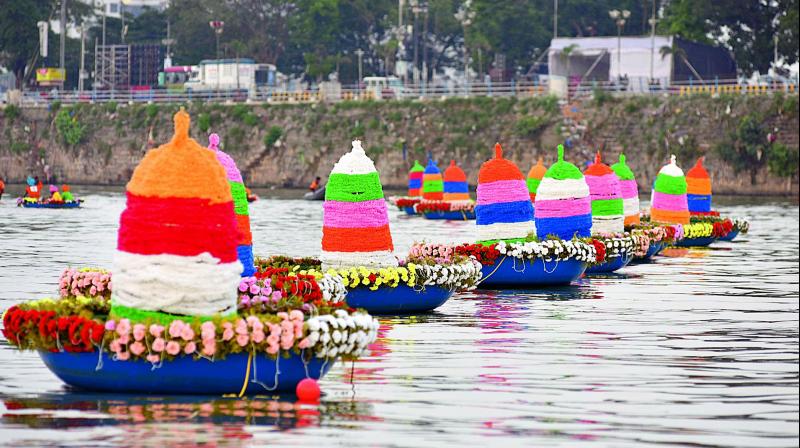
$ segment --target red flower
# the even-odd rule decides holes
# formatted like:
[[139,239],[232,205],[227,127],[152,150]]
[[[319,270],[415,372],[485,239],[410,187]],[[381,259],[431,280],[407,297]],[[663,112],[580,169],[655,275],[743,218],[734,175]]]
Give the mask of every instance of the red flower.
[[604,263],[606,256],[606,248],[603,242],[597,239],[592,239],[592,243],[596,250],[596,263]]

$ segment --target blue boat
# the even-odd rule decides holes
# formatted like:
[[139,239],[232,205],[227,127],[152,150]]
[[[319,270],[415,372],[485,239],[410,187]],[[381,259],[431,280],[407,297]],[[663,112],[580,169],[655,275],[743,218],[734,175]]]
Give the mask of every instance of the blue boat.
[[245,394],[261,394],[276,391],[295,391],[297,383],[308,377],[318,379],[328,372],[335,362],[312,357],[306,365],[299,354],[291,353],[289,358],[279,357],[277,362],[262,353],[255,355],[250,363],[246,353],[230,354],[223,360],[212,361],[204,358],[196,359],[185,354],[171,361],[165,361],[155,368],[151,363],[143,361],[116,361],[104,350],[99,361],[98,353],[76,353],[39,351],[40,356],[49,369],[64,382],[73,387],[85,390],[118,393],[172,394],[210,395],[239,394],[247,381]]
[[741,232],[737,229],[733,230],[723,237],[719,238],[719,240],[724,241],[731,241],[735,239],[739,234]]
[[417,215],[417,213],[414,208],[413,206],[407,206],[402,208],[407,215]]
[[605,262],[601,264],[589,267],[585,270],[587,275],[594,274],[607,273],[611,273],[623,268],[628,265],[632,258],[632,256],[624,255],[611,258],[607,258]]
[[492,289],[501,287],[512,288],[522,288],[534,286],[545,286],[568,285],[579,278],[587,268],[585,263],[574,259],[555,261],[545,261],[541,259],[531,260],[524,260],[515,258],[505,257],[497,261],[492,265],[483,265],[482,270],[483,277],[478,286],[482,289]]
[[39,208],[62,209],[66,209],[79,208],[81,203],[80,201],[64,203],[46,203],[38,202],[22,201],[21,203],[22,207],[27,208]]
[[386,286],[380,287],[376,290],[371,290],[367,287],[361,286],[348,291],[346,298],[347,304],[354,308],[363,308],[373,315],[388,315],[418,313],[430,312],[443,304],[453,295],[454,291],[438,286],[427,286],[422,289],[417,289],[401,284],[394,288]]
[[717,239],[713,237],[699,237],[697,238],[685,238],[681,240],[674,243],[674,246],[681,247],[704,247],[708,246]]
[[474,211],[446,211],[432,211],[430,212],[425,212],[423,216],[427,219],[442,220],[459,220],[457,221],[475,220],[476,216]]

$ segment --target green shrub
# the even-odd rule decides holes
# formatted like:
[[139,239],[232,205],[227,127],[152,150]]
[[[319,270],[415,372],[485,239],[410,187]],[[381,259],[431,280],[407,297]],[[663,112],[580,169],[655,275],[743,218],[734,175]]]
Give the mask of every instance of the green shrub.
[[593,99],[596,106],[602,106],[607,103],[612,102],[614,98],[611,94],[604,90],[596,87],[593,91]]
[[10,147],[10,151],[14,154],[20,154],[26,152],[30,149],[28,143],[20,141],[15,141],[11,143]]
[[4,116],[11,122],[13,122],[20,114],[20,108],[12,104],[10,104],[5,107],[4,112]]
[[59,101],[53,101],[50,105],[49,107],[51,112],[55,113],[58,112],[61,107],[61,102]]
[[236,120],[243,121],[246,115],[250,112],[250,107],[244,104],[235,104],[231,109],[231,114]]
[[106,112],[111,114],[116,112],[118,105],[116,101],[110,101],[106,103],[105,103],[103,107]]
[[198,115],[198,127],[202,133],[206,133],[210,129],[211,123],[211,116],[207,113],[202,113]]
[[515,130],[518,135],[524,137],[534,137],[540,133],[548,124],[548,120],[542,116],[524,116],[518,120],[515,125]]
[[254,127],[258,126],[260,123],[259,117],[253,113],[246,113],[248,114],[244,115],[243,121],[247,126]]
[[768,167],[773,174],[780,177],[789,178],[793,177],[798,171],[798,163],[800,163],[800,155],[797,147],[789,147],[780,142],[773,144],[769,154]]
[[283,133],[283,129],[280,126],[274,125],[268,131],[264,138],[264,143],[265,147],[270,148],[274,147],[275,143],[280,139]]
[[357,121],[356,124],[351,130],[350,134],[350,138],[363,138],[365,135],[365,130],[364,126],[359,122],[361,121]]
[[155,104],[148,104],[145,109],[146,111],[146,115],[148,119],[149,122],[152,122],[157,116],[159,112],[159,106]]
[[228,131],[225,137],[226,150],[231,151],[235,150],[240,149],[244,141],[245,135],[245,130],[237,126],[232,126]]
[[77,117],[70,114],[70,110],[66,109],[62,109],[57,113],[55,121],[57,131],[59,135],[66,144],[73,146],[81,142],[84,136],[85,127],[78,122]]

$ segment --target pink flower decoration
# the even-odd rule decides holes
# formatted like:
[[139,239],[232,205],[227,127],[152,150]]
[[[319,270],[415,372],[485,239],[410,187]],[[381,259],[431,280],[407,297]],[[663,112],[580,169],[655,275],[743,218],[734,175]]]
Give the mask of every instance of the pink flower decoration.
[[298,344],[298,348],[303,349],[309,348],[311,345],[309,338],[303,338]]
[[224,330],[223,333],[222,337],[223,341],[227,341],[231,340],[234,336],[235,334],[233,330],[229,328],[228,328]]
[[162,352],[165,348],[166,343],[164,339],[159,337],[158,337],[153,341],[152,346],[152,350],[156,352]]
[[145,350],[146,349],[145,345],[138,341],[137,341],[130,345],[129,349],[132,354],[136,356],[138,356],[142,354]]
[[280,312],[276,313],[277,316],[278,317],[282,320],[288,320],[288,313],[286,312]]
[[176,341],[169,341],[166,345],[166,352],[171,355],[177,355],[180,351],[180,344]]
[[264,332],[260,330],[254,330],[251,337],[253,342],[258,344],[259,343],[263,342],[263,341],[266,337]]
[[239,346],[244,347],[249,342],[249,338],[247,334],[240,334],[236,336],[236,341]]
[[109,348],[112,352],[117,353],[121,351],[121,347],[120,343],[118,339],[113,339],[109,345]]
[[279,348],[278,344],[270,344],[266,350],[268,354],[272,354],[273,355],[279,352]]
[[204,344],[202,352],[204,355],[209,356],[209,357],[214,355],[216,351],[216,344],[213,340],[209,343],[204,343]]
[[183,321],[179,320],[175,320],[170,323],[168,332],[171,337],[176,338],[180,337],[182,328],[185,325]]
[[157,338],[161,337],[162,334],[164,330],[164,327],[160,325],[156,324],[151,324],[149,328],[149,331],[152,336]]
[[134,340],[139,341],[143,340],[146,334],[146,329],[145,325],[141,324],[135,324],[133,328],[133,332]]
[[272,294],[272,300],[277,302],[278,301],[282,298],[282,295],[280,291],[273,291]]
[[188,355],[194,353],[196,350],[196,346],[195,342],[191,341],[185,345],[184,349],[184,353]]
[[291,310],[289,314],[289,319],[293,321],[303,321],[304,317],[304,314],[299,310]]
[[181,330],[180,335],[181,339],[188,341],[194,339],[195,335],[194,331],[193,330],[189,325],[185,325]]
[[106,330],[111,331],[115,330],[116,326],[116,322],[113,320],[108,320],[105,324],[105,328]]
[[124,351],[126,352],[120,352],[116,354],[117,358],[117,360],[121,361],[125,361],[129,360],[130,356],[130,352]]
[[160,361],[160,356],[156,354],[151,354],[146,356],[146,360],[149,362],[154,364]]
[[97,295],[97,293],[98,291],[96,286],[92,286],[90,289],[90,295],[93,296]]
[[247,324],[245,320],[243,319],[238,319],[236,322],[235,331],[236,333],[241,335],[242,334],[246,335],[248,333]]
[[211,339],[215,339],[215,327],[214,323],[210,321],[205,321],[201,326],[201,338],[204,340]]
[[124,345],[129,343],[130,339],[130,335],[129,334],[125,334],[125,335],[119,337],[118,339],[119,343]]
[[116,332],[121,336],[126,335],[129,333],[131,329],[131,325],[129,319],[121,319],[117,325],[116,328]]

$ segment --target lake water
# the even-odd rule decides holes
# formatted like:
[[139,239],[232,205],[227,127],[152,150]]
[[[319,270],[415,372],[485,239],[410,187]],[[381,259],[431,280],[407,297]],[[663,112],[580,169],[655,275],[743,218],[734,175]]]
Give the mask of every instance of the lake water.
[[[0,445],[15,446],[331,446],[609,446],[698,446],[785,447],[798,445],[798,203],[764,199],[715,199],[722,213],[750,218],[751,232],[732,243],[718,243],[708,249],[674,250],[652,263],[627,267],[621,275],[584,279],[570,288],[532,291],[481,291],[457,295],[432,315],[382,319],[380,338],[372,348],[372,355],[355,363],[337,364],[321,383],[325,395],[319,406],[296,404],[291,396],[250,398],[113,396],[70,391],[48,371],[35,353],[19,353],[2,340],[0,351]],[[92,191],[81,210],[37,210],[17,208],[8,196],[0,204],[0,310],[24,300],[56,294],[57,277],[65,266],[111,266],[118,216],[125,203],[120,191]],[[255,251],[259,254],[316,255],[321,237],[321,203],[270,198],[287,195],[262,190],[262,200],[251,205]],[[413,241],[473,241],[474,223],[411,220],[392,209],[391,222],[396,249],[404,253]]]

